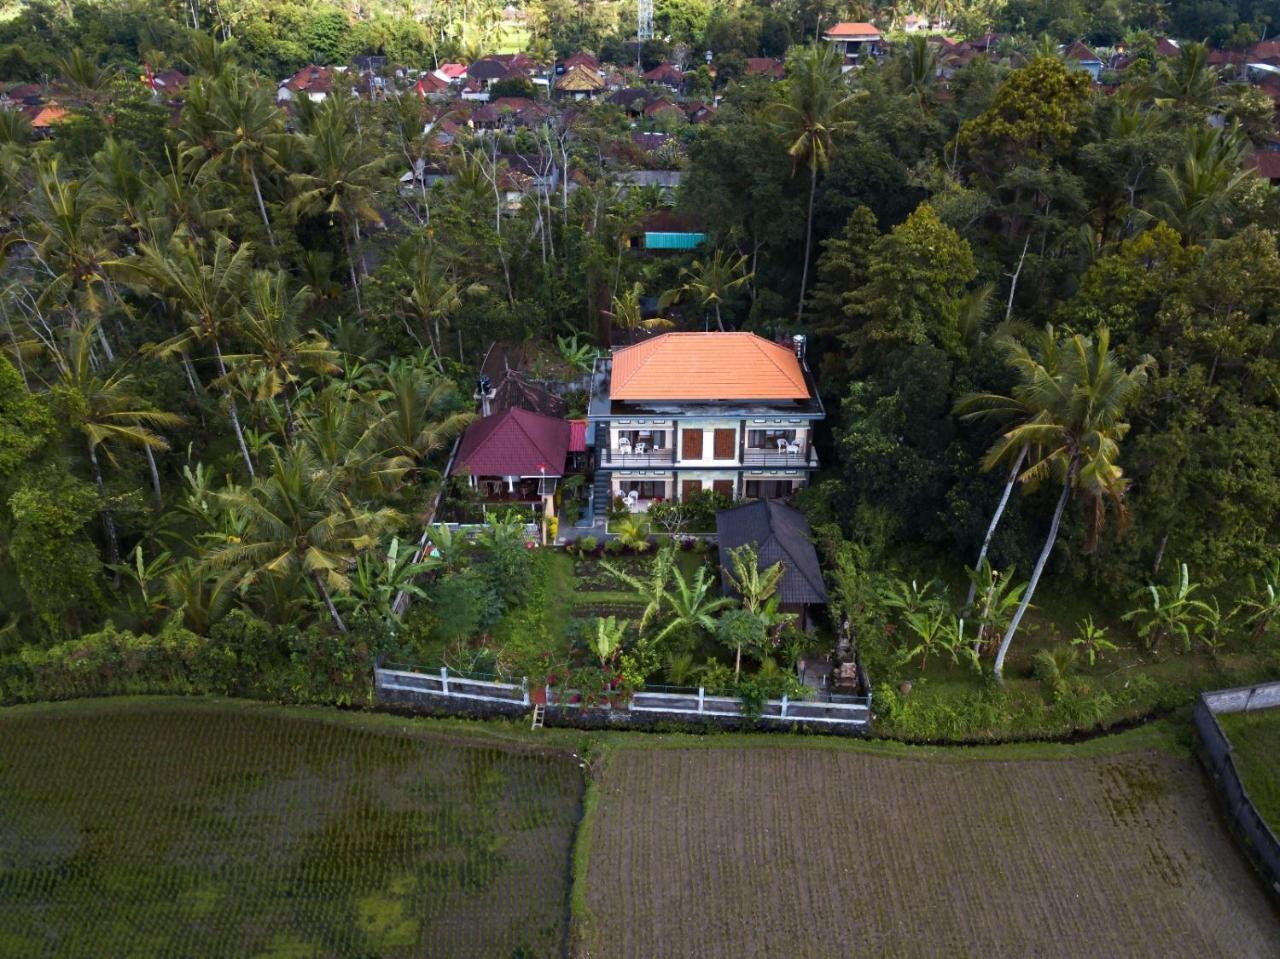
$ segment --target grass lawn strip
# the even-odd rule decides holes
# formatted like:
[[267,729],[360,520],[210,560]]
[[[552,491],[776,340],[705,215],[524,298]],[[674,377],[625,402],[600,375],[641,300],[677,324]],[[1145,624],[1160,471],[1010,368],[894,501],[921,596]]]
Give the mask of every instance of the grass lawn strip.
[[1227,735],[1232,747],[1232,756],[1247,792],[1258,811],[1274,833],[1280,836],[1280,707],[1247,712],[1218,714],[1217,718]]

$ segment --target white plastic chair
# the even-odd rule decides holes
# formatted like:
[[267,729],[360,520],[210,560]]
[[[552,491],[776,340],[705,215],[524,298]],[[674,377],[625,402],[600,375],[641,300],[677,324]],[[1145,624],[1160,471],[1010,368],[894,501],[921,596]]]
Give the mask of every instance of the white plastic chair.
[[645,454],[648,450],[648,444],[644,442],[636,442],[634,449],[637,454]]
[[795,442],[789,442],[786,447],[786,453],[790,456],[798,456],[800,452],[799,444]]
[[788,440],[785,438],[777,438],[777,449],[779,453],[786,452],[788,445]]

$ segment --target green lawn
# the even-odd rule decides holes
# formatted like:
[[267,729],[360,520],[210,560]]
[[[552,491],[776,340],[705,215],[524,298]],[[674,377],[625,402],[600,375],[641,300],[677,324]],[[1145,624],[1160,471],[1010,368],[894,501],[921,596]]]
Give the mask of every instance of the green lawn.
[[167,699],[81,702],[0,710],[0,956],[229,957],[491,957],[561,955],[567,937],[569,865],[583,785],[578,762],[568,751],[514,746],[433,732],[431,726],[335,712],[287,710],[246,703]]
[[1236,767],[1255,806],[1274,832],[1280,835],[1280,707],[1243,713],[1221,714],[1217,717],[1231,743]]

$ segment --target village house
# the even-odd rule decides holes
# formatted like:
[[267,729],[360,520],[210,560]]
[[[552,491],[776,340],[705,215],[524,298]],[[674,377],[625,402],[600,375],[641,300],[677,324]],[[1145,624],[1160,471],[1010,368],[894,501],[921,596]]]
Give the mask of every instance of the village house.
[[571,424],[563,418],[545,416],[517,407],[511,407],[473,421],[462,436],[452,471],[453,476],[463,477],[482,503],[491,505],[510,504],[540,507],[548,517],[554,515],[554,495],[557,483],[565,473],[571,437]]
[[605,80],[597,71],[590,69],[584,64],[579,63],[572,66],[556,79],[554,88],[557,95],[577,100],[590,99],[600,94],[605,89]]
[[873,24],[862,22],[840,22],[824,31],[822,38],[836,47],[843,56],[846,71],[871,56],[879,55],[882,36]]
[[617,350],[598,361],[593,375],[588,418],[597,456],[593,495],[597,505],[621,497],[634,511],[645,511],[652,502],[684,498],[711,489],[731,500],[784,498],[806,485],[818,465],[812,430],[826,415],[804,356],[804,338],[783,345],[747,332],[702,333],[672,332]]

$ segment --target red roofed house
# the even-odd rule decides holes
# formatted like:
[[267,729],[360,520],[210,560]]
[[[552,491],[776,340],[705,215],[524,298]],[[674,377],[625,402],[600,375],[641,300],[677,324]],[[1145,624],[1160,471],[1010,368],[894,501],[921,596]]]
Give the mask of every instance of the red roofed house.
[[1085,44],[1078,39],[1066,49],[1063,55],[1065,61],[1089,73],[1095,82],[1099,82],[1104,65],[1102,59]]
[[277,102],[292,101],[296,96],[304,95],[314,102],[322,102],[331,90],[335,77],[335,68],[327,66],[318,66],[314,64],[304,68],[280,85],[277,92]]
[[781,79],[784,75],[785,69],[783,61],[774,58],[762,57],[746,58],[745,72],[747,76],[762,76],[771,79]]
[[1254,152],[1246,161],[1245,165],[1255,170],[1260,177],[1267,180],[1273,185],[1280,184],[1280,139],[1273,138],[1262,148]]
[[873,24],[862,22],[840,22],[824,31],[823,40],[834,44],[844,57],[846,66],[852,66],[866,56],[878,54],[882,36]]
[[655,501],[684,498],[711,489],[732,500],[787,497],[806,484],[818,464],[812,443],[813,428],[826,415],[804,357],[804,337],[782,344],[745,332],[679,333],[665,333],[613,351],[594,372],[588,416],[597,454],[594,500],[596,505],[621,496],[637,511]]
[[684,75],[673,63],[667,61],[642,74],[645,81],[656,83],[661,83],[677,91],[683,87]]
[[55,102],[50,101],[47,105],[37,108],[35,114],[32,118],[31,123],[34,135],[38,137],[44,137],[49,135],[53,127],[68,117],[68,111]]
[[541,415],[514,406],[474,421],[463,434],[455,461],[454,472],[468,477],[469,484],[485,501],[544,505],[548,516],[554,514],[553,497],[557,481],[564,475],[572,431],[568,420]]
[[457,63],[444,63],[436,71],[451,81],[458,81],[467,74],[467,66]]
[[686,119],[684,111],[674,103],[664,98],[660,98],[647,106],[644,110],[644,116],[651,119],[655,119],[665,113],[669,113],[671,116],[681,120]]

